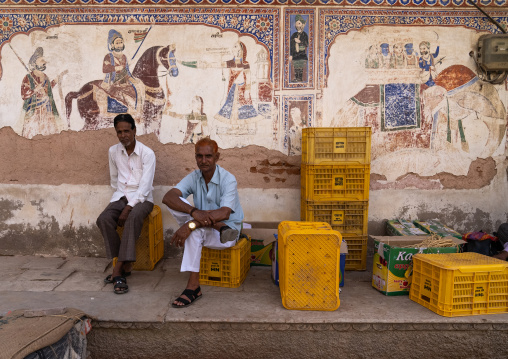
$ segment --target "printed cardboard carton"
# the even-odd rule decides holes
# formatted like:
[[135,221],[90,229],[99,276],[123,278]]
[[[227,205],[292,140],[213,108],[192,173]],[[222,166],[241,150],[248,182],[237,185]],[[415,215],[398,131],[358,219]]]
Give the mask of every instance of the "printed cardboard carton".
[[454,237],[460,239],[462,238],[462,235],[451,228],[443,224],[434,218],[433,220],[421,221],[417,220],[413,221],[414,224],[425,232],[438,235],[442,237],[448,237],[446,236]]
[[274,228],[252,228],[248,229],[244,228],[241,232],[251,238],[251,266],[271,266],[272,264],[271,254],[273,250],[273,243],[278,230],[276,225]]
[[[372,286],[382,293],[389,296],[404,295],[408,295],[412,279],[410,267],[413,255],[419,253],[455,253],[459,251],[461,245],[465,241],[452,237],[448,237],[457,245],[452,247],[420,248],[417,246],[426,238],[415,236],[370,236],[374,241],[375,253],[373,261],[373,269]],[[415,245],[415,247],[410,247],[406,248],[407,245]]]
[[406,236],[423,235],[427,235],[428,233],[419,228],[412,222],[407,220],[401,219],[395,219],[393,220],[388,220],[386,224],[386,231],[388,236]]

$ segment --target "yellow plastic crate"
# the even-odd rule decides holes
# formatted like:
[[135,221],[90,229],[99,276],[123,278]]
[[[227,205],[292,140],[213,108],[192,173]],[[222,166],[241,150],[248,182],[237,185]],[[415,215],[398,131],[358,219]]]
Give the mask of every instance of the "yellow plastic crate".
[[440,315],[448,317],[502,313],[508,312],[508,262],[475,253],[469,252],[467,253],[432,254],[417,254],[413,256],[413,277],[410,292],[410,299],[418,303]]
[[301,221],[325,222],[330,224],[333,230],[340,232],[343,235],[349,234],[358,236],[367,235],[368,225],[368,201],[339,201],[331,202],[309,201],[301,200]]
[[200,284],[205,285],[236,288],[240,286],[245,279],[250,268],[251,242],[246,238],[241,238],[235,246],[222,250],[217,250],[204,247],[202,249],[200,267]]
[[278,231],[279,286],[284,307],[288,309],[305,310],[319,310],[332,311],[337,309],[340,305],[339,294],[340,272],[340,246],[342,239],[340,233],[331,229],[330,225],[326,223],[300,222],[284,221],[279,224]]
[[343,234],[343,238],[346,242],[348,247],[348,252],[346,256],[345,270],[354,270],[358,271],[367,269],[366,263],[367,255],[367,246],[368,236],[366,235],[359,236],[347,234]]
[[302,163],[312,165],[322,165],[327,164],[332,165],[357,163],[358,164],[370,164],[371,134],[372,132],[370,127],[339,127],[319,128],[315,127],[302,129]]
[[310,165],[302,164],[301,169],[301,198],[310,201],[361,201],[368,200],[369,196],[370,172],[370,165]]
[[[133,263],[133,270],[153,270],[157,262],[163,257],[164,251],[164,241],[162,219],[160,206],[154,205],[152,212],[145,218],[140,236],[136,243],[136,262]],[[123,227],[118,227],[117,231],[121,239],[123,231]],[[113,266],[115,266],[117,261],[116,256],[113,261]]]

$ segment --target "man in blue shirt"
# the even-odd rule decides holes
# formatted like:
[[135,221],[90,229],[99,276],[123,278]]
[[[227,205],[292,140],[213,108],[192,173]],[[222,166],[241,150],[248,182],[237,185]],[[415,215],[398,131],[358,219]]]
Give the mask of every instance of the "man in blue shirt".
[[[186,289],[173,303],[173,307],[180,308],[186,307],[202,296],[200,288],[199,278],[201,251],[203,246],[213,249],[225,249],[235,245],[240,233],[244,215],[239,200],[236,179],[232,174],[216,164],[220,156],[217,143],[209,138],[203,138],[195,144],[195,156],[198,169],[189,174],[164,196],[162,202],[166,204],[180,226],[171,239],[171,243],[184,248],[181,270],[190,272],[189,278]],[[191,194],[193,195],[194,207],[185,199]]]

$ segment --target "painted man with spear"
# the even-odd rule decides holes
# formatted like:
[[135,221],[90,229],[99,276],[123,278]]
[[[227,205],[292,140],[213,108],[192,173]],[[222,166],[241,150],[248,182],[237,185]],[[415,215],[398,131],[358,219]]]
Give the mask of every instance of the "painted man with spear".
[[44,72],[46,69],[46,61],[43,56],[43,48],[39,46],[29,60],[28,67],[22,62],[28,72],[22,81],[21,90],[21,96],[23,100],[23,122],[22,137],[31,138],[37,134],[46,135],[57,133],[66,128],[58,113],[54,99],[52,90],[58,83],[57,79],[50,81],[48,77]]

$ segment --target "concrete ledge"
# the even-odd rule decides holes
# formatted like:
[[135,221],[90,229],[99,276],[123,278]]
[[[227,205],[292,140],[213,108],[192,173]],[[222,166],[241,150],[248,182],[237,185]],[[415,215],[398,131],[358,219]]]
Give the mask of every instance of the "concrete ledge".
[[309,311],[287,310],[282,305],[279,288],[271,282],[269,267],[252,267],[244,283],[239,288],[226,288],[202,286],[203,298],[188,308],[174,309],[170,305],[185,287],[188,275],[179,272],[179,259],[164,259],[151,272],[135,272],[127,279],[130,289],[129,293],[122,295],[113,294],[113,285],[103,283],[104,277],[111,271],[108,260],[95,258],[69,258],[63,259],[24,256],[0,257],[0,272],[11,273],[0,279],[0,315],[16,309],[45,309],[59,307],[75,307],[94,317],[92,330],[88,336],[88,346],[93,358],[165,358],[177,356],[184,358],[244,358],[249,357],[272,358],[312,358],[325,356],[347,358],[388,358],[400,356],[406,358],[506,358],[508,354],[508,313],[450,318],[443,317],[410,300],[407,296],[389,297],[377,292],[371,285],[371,271],[345,272],[345,285],[340,295],[341,306],[335,311]]

